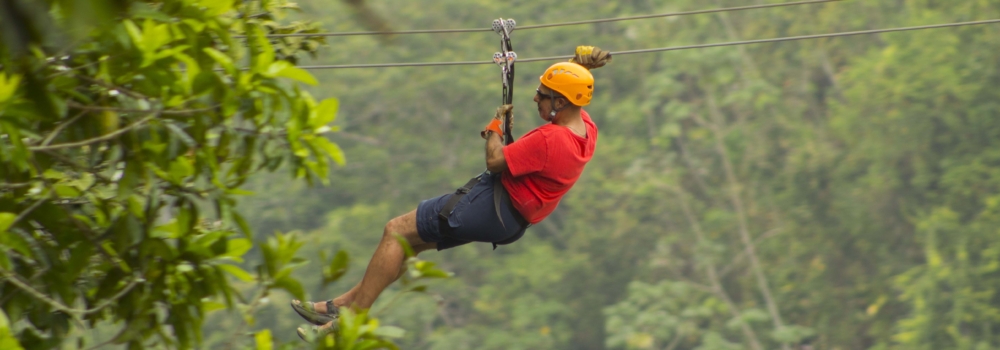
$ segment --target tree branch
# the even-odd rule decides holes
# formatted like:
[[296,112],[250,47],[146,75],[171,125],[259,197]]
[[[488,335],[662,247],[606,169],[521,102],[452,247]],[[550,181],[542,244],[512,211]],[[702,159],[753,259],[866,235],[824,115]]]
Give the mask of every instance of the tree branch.
[[84,110],[69,120],[57,126],[43,141],[39,146],[45,146],[49,144],[64,128],[73,123],[89,111]]
[[95,79],[85,75],[76,75],[77,79],[78,78],[103,87],[114,90],[119,91],[128,96],[138,99],[148,100],[149,97],[137,92],[118,86],[106,82],[99,79]]
[[[259,288],[253,297],[252,301],[248,305],[243,311],[243,320],[232,334],[234,335],[229,342],[226,343],[226,350],[230,350],[233,349],[235,342],[241,339],[241,335],[245,330],[246,326],[248,326],[247,320],[247,316],[253,314],[260,303],[260,300],[267,296],[270,290],[270,287],[263,283],[258,283]],[[242,298],[238,292],[237,294],[238,297]]]
[[91,106],[83,105],[73,101],[67,101],[67,106],[85,111],[110,111],[124,113],[155,113],[165,115],[188,115],[213,111],[219,107],[219,105],[209,107],[189,109],[163,109],[155,110],[133,109],[117,107]]
[[[724,301],[735,319],[739,320],[741,329],[750,344],[751,349],[756,350],[761,350],[762,348],[755,332],[743,319],[741,311],[728,295],[723,288],[714,263],[710,262],[705,267],[706,273],[711,284],[712,293]],[[691,226],[696,235],[698,242],[705,242],[706,239],[696,217],[689,206],[684,192],[676,188],[671,188],[677,195],[683,212],[685,217]]]
[[[738,263],[746,257],[746,252],[742,250],[739,254],[732,258],[729,264],[722,268],[719,273],[721,276],[725,276],[737,267]],[[754,246],[765,240],[774,236],[781,231],[780,227],[769,230],[754,239]]]
[[41,151],[44,152],[50,156],[63,163],[68,165],[74,169],[94,175],[98,179],[102,181],[107,184],[115,183],[115,181],[99,173],[101,167],[91,167],[79,164],[72,160],[72,159],[50,149]]
[[8,227],[12,227],[17,224],[17,223],[28,215],[39,206],[46,200],[50,198],[44,197],[38,200],[18,215]]
[[22,182],[20,183],[0,183],[0,190],[8,190],[29,187],[34,183],[32,182]]
[[155,113],[131,124],[128,126],[102,136],[77,142],[63,143],[54,145],[29,147],[29,150],[34,151],[43,151],[66,148],[78,147],[110,140],[124,133],[141,126],[147,122],[157,117],[162,112],[153,111]]
[[672,341],[668,344],[664,350],[674,350],[680,343],[682,339],[686,336],[686,332],[680,331],[679,331]]
[[140,277],[133,277],[132,281],[125,286],[122,290],[110,298],[105,300],[93,308],[87,309],[83,309],[71,308],[49,297],[43,293],[33,288],[25,282],[20,280],[17,276],[10,273],[9,271],[0,269],[0,275],[6,280],[26,293],[51,306],[55,309],[77,317],[86,315],[100,311],[112,304],[122,297],[144,279]]
[[[100,247],[99,251],[108,261],[116,263],[124,270],[131,272],[131,268],[124,264],[120,258],[116,258],[115,255],[108,252],[108,248],[100,244],[100,238],[95,239],[88,233],[94,233],[92,229],[84,223],[80,221],[80,219],[71,214],[72,210],[68,208],[64,203],[60,205],[67,214],[67,216],[80,231],[87,240],[96,247]],[[31,163],[37,173],[40,174],[44,173],[41,167],[35,159],[31,159]],[[40,178],[51,191],[54,191],[54,184],[49,180],[44,177]]]
[[[766,305],[776,329],[780,331],[784,326],[780,314],[769,287],[766,277],[763,273],[759,260],[755,251],[754,243],[750,237],[745,208],[740,195],[740,186],[728,157],[728,152],[723,142],[723,136],[720,127],[722,118],[711,89],[706,89],[709,114],[713,121],[710,126],[714,136],[716,150],[719,154],[729,189],[730,202],[737,214],[739,235],[744,245],[744,249],[751,262],[751,266],[757,281],[758,287],[765,300]],[[788,343],[782,343],[782,350],[788,350]]]

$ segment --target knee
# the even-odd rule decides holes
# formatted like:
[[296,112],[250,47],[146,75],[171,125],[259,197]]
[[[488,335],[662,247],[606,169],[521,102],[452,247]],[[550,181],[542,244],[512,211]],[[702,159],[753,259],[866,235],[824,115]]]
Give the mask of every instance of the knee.
[[410,232],[415,230],[408,225],[405,217],[397,217],[387,222],[384,227],[383,235],[383,239],[393,243],[399,243],[399,239],[401,238],[407,242],[412,247],[416,246],[423,243],[416,232]]
[[401,233],[398,229],[394,222],[396,220],[394,219],[387,222],[384,227],[383,235],[383,239],[388,239],[395,240],[397,236],[401,235]]
[[406,238],[406,230],[401,219],[399,218],[394,218],[386,223],[384,227],[383,238],[388,239],[392,239],[394,242],[398,237],[402,237]]

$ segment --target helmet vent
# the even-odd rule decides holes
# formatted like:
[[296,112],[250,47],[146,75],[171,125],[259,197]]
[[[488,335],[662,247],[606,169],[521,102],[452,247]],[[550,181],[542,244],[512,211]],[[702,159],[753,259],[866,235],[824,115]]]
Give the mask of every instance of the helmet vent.
[[577,94],[576,96],[576,100],[578,100],[582,99],[583,95],[581,94]]

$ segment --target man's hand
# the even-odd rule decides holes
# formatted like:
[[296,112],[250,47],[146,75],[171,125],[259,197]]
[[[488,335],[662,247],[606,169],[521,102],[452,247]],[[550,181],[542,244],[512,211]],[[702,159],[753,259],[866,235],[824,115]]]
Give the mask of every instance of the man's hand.
[[[486,145],[486,157],[487,169],[492,173],[500,173],[507,170],[507,165],[503,153],[503,142],[502,121],[504,116],[512,110],[513,106],[508,104],[498,107],[494,116],[491,122],[481,134],[482,137],[487,140]],[[514,116],[511,113],[511,122]]]
[[[481,136],[483,139],[487,139],[489,133],[495,133],[502,137],[503,133],[502,128],[503,130],[502,122],[504,115],[508,112],[512,110],[513,106],[509,104],[505,104],[497,108],[494,116],[490,123],[481,131]],[[511,114],[511,128],[513,125],[513,114]]]

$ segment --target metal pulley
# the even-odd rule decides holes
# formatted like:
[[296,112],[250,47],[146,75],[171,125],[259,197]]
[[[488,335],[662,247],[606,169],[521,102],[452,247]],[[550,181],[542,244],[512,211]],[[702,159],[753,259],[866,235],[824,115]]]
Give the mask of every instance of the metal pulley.
[[[506,19],[500,18],[493,20],[492,25],[493,30],[501,36],[500,48],[499,52],[494,53],[493,60],[501,69],[503,93],[502,104],[512,104],[513,94],[514,70],[514,66],[517,56],[512,47],[510,39],[510,35],[516,26],[516,22],[512,19]],[[504,140],[504,144],[509,144],[513,142],[513,137],[511,133],[511,111],[504,116],[503,124]]]
[[513,31],[516,25],[515,20],[511,19],[505,20],[501,18],[493,20],[492,29],[497,33],[503,35],[505,31],[507,36]]

